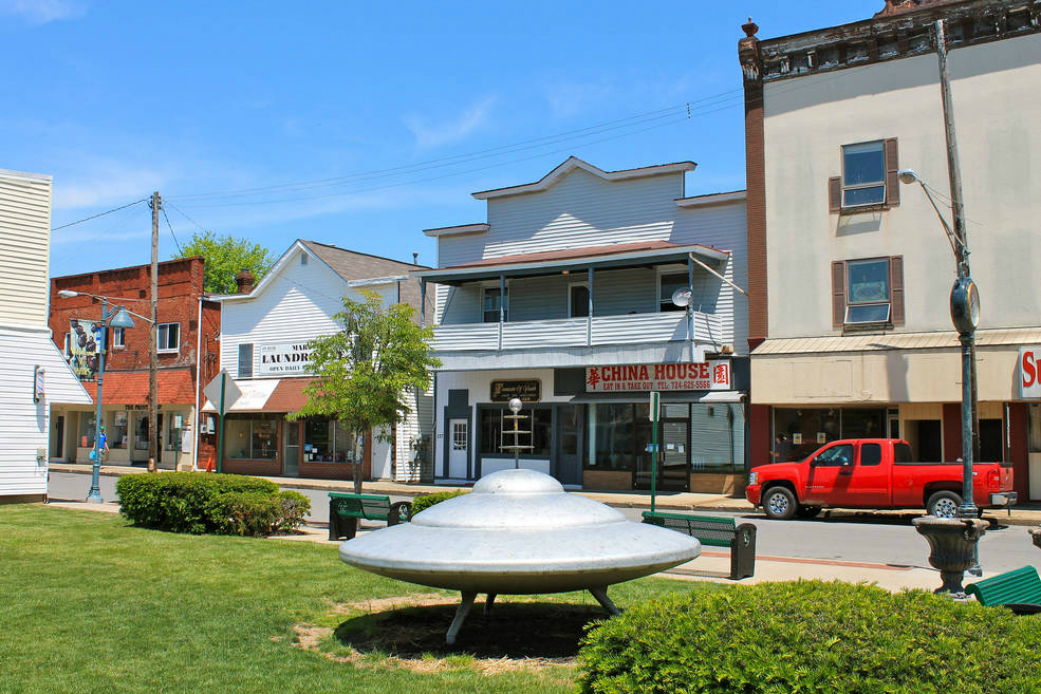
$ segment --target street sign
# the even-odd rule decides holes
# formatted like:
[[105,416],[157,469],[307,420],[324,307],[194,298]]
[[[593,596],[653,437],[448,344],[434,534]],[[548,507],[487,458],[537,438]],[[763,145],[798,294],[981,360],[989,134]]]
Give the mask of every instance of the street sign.
[[[242,396],[242,392],[235,384],[233,380],[224,368],[220,373],[206,385],[202,391],[222,416]],[[224,382],[223,389],[223,404],[222,401],[222,381]]]
[[650,394],[650,402],[649,417],[651,422],[657,422],[660,417],[660,392],[652,391]]

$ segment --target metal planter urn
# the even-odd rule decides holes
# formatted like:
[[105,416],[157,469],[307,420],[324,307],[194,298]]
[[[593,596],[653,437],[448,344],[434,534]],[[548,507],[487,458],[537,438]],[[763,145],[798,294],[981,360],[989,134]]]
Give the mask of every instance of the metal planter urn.
[[977,544],[988,526],[988,522],[978,519],[951,519],[926,516],[915,518],[912,522],[916,530],[927,539],[930,545],[929,564],[940,571],[943,585],[933,592],[947,594],[956,599],[965,599],[965,591],[962,584],[964,572],[974,564]]

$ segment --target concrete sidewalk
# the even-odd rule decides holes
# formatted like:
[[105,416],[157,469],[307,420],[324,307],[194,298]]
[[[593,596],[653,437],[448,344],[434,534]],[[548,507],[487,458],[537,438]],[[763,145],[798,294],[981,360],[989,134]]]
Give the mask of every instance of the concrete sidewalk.
[[[667,511],[719,511],[737,513],[756,513],[755,509],[744,498],[725,495],[687,492],[665,492],[657,494],[656,508]],[[412,497],[423,494],[464,489],[468,486],[410,484],[387,481],[365,482],[365,492],[400,497]],[[576,493],[615,507],[650,509],[650,493],[643,491],[576,491]],[[1030,526],[1041,526],[1041,504],[1029,504],[1012,507],[1010,516],[1003,510],[987,510],[987,516],[996,518],[1003,524]],[[301,489],[349,492],[354,491],[351,481],[277,477],[263,477],[281,486]],[[825,517],[906,516],[922,515],[921,511],[910,509],[886,511],[854,509],[831,509],[824,511]],[[92,467],[88,464],[51,463],[50,468],[55,471],[90,474]],[[115,466],[102,466],[101,475],[118,476],[148,472],[144,469]]]
[[[914,588],[933,590],[940,586],[939,572],[925,565],[924,555],[922,566],[908,566],[757,555],[755,576],[739,581],[729,580],[729,553],[704,548],[698,559],[662,573],[668,576],[684,580],[717,582],[724,584],[750,585],[763,582],[790,581],[801,579],[838,580],[854,583],[867,582],[891,591]],[[306,542],[336,546],[341,543],[328,540],[327,528],[308,525],[299,534],[276,536],[270,539],[281,541]],[[51,501],[48,506],[91,512],[118,513],[119,505],[110,503],[95,504],[82,501]],[[379,529],[380,525],[367,523],[359,530],[359,535]]]

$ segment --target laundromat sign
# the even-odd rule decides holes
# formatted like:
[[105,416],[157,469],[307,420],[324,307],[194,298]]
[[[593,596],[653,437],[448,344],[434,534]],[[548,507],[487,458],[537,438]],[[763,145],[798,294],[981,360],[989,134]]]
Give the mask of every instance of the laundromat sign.
[[258,372],[260,376],[273,376],[302,375],[310,373],[311,363],[310,351],[308,347],[308,342],[285,342],[261,344],[259,348],[260,363]]
[[592,367],[586,369],[586,392],[665,391],[692,390],[732,390],[730,362],[726,360],[715,360],[706,362],[679,364],[624,365]]

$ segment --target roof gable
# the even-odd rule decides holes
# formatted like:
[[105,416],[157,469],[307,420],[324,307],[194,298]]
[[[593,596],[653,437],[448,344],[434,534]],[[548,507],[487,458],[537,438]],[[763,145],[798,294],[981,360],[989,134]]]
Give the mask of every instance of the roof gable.
[[606,181],[616,181],[692,171],[696,168],[696,163],[688,161],[608,172],[572,155],[537,182],[497,189],[476,192],[472,194],[474,198],[481,200],[544,191],[575,170],[580,169]]

